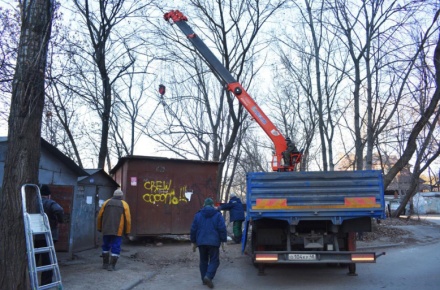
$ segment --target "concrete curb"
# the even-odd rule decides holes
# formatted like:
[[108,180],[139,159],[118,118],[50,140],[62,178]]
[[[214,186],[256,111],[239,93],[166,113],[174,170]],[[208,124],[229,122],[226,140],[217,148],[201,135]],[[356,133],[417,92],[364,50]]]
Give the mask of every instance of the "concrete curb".
[[122,290],[128,290],[132,289],[143,282],[144,281],[143,277],[142,279],[140,279],[136,281],[131,284],[130,284],[126,287],[120,289]]
[[369,249],[374,249],[387,248],[400,246],[405,244],[403,243],[394,243],[396,244],[391,244],[375,245],[359,247],[355,248],[358,250]]
[[138,279],[139,280],[135,281],[127,286],[123,288],[120,289],[122,290],[130,290],[134,288],[142,283],[143,283],[149,280],[156,275],[157,275],[157,272],[150,272],[146,277]]

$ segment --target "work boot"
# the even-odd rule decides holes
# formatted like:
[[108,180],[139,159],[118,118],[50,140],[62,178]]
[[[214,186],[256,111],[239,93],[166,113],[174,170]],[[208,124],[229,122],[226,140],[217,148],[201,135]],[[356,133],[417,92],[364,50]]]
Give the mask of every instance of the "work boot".
[[108,269],[109,265],[109,263],[110,253],[108,252],[106,253],[102,253],[103,260],[103,264],[102,268],[104,269]]
[[113,271],[117,270],[115,268],[115,266],[119,257],[117,256],[111,256],[110,261],[110,267],[108,269],[109,271]]
[[209,277],[205,276],[203,279],[204,284],[208,286],[209,288],[213,288],[214,286],[212,281]]

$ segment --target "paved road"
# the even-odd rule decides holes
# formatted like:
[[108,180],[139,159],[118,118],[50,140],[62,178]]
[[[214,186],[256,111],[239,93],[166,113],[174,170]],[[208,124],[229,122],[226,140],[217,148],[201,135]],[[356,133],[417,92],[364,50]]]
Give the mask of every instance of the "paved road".
[[[265,276],[257,276],[257,270],[250,264],[250,257],[238,256],[234,261],[227,263],[222,263],[214,281],[215,289],[241,289],[245,290],[274,289],[290,289],[294,288],[309,289],[336,289],[340,290],[349,289],[369,290],[374,289],[390,289],[409,290],[418,289],[422,290],[435,289],[440,289],[440,275],[438,274],[440,262],[440,227],[419,227],[420,233],[433,238],[431,243],[422,245],[388,247],[384,249],[377,249],[378,252],[386,250],[387,254],[379,258],[376,264],[357,264],[357,270],[358,276],[347,276],[347,269],[322,265],[278,265],[267,268]],[[202,285],[198,277],[197,264],[182,266],[172,266],[152,277],[147,283],[142,283],[133,289],[139,290],[168,289],[209,289]],[[430,216],[429,220],[440,224],[440,216]],[[239,248],[235,249],[231,247],[229,250],[235,250],[239,253]],[[432,232],[422,232],[424,229]],[[422,219],[429,219],[423,215]]]
[[[350,289],[377,289],[422,290],[439,289],[440,281],[439,269],[440,263],[440,226],[429,226],[416,229],[431,241],[427,244],[403,245],[375,250],[379,252],[386,251],[386,255],[379,258],[376,264],[357,264],[357,270],[358,276],[347,276],[347,268],[329,267],[322,265],[276,265],[266,268],[266,276],[258,276],[258,270],[251,265],[249,257],[240,254],[240,245],[231,245],[226,248],[229,259],[223,259],[218,272],[214,280],[215,289],[259,290],[264,289],[336,289],[341,290]],[[115,272],[104,271],[100,269],[99,249],[87,253],[92,256],[88,261],[85,252],[76,263],[63,265],[61,269],[64,285],[66,290],[99,289],[119,289],[151,290],[210,289],[202,284],[199,276],[197,259],[193,259],[183,263],[172,263],[162,268],[150,263],[138,263],[126,260],[121,261],[120,269]],[[440,224],[440,216],[434,216],[431,220]],[[189,251],[189,245],[183,245],[183,253]],[[130,256],[131,251],[125,255]]]
[[[280,265],[267,268],[265,276],[258,276],[256,269],[244,260],[240,259],[232,263],[221,265],[214,281],[215,289],[250,289],[254,290],[265,289],[336,289],[340,290],[349,289],[363,289],[367,290],[376,289],[397,289],[401,290],[428,289],[439,289],[440,281],[439,269],[440,261],[440,243],[432,244],[407,248],[397,248],[387,249],[387,255],[379,258],[376,264],[357,264],[358,276],[348,276],[346,269],[329,267],[321,265],[310,265],[306,266],[294,265]],[[209,289],[200,283],[197,276],[198,270],[195,265],[183,268],[179,267],[169,267],[165,271],[154,276],[149,281],[134,288],[138,290],[169,289]]]

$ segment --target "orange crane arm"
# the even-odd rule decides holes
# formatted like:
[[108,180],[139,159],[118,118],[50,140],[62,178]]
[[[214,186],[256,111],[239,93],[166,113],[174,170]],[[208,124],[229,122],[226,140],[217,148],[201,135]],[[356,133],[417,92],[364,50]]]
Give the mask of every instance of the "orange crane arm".
[[173,10],[164,14],[164,19],[172,24],[176,24],[186,36],[214,73],[224,84],[227,90],[234,94],[239,101],[270,138],[275,146],[275,154],[272,161],[272,169],[275,171],[291,171],[295,170],[296,165],[300,163],[302,153],[298,152],[292,142],[292,146],[288,146],[290,139],[285,138],[277,128],[266,115],[243,87],[231,74],[197,35],[187,23],[187,18],[183,13],[178,10]]

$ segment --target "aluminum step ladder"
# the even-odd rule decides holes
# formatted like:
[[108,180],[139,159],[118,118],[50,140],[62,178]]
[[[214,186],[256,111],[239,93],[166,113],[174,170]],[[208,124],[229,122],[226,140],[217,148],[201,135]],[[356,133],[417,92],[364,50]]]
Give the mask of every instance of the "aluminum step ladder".
[[[24,184],[21,188],[23,213],[25,230],[28,265],[31,287],[31,289],[63,289],[60,272],[56,255],[56,253],[53,241],[48,218],[44,211],[42,200],[39,187],[34,184]],[[27,209],[26,200],[26,188],[30,187],[34,187],[34,189],[27,191],[36,193],[38,211],[35,213],[29,213]],[[52,269],[53,275],[52,283],[39,286],[38,273]],[[37,266],[35,254],[43,254],[48,252],[50,259],[50,264],[43,266]],[[34,248],[34,235],[44,235],[47,247]]]

